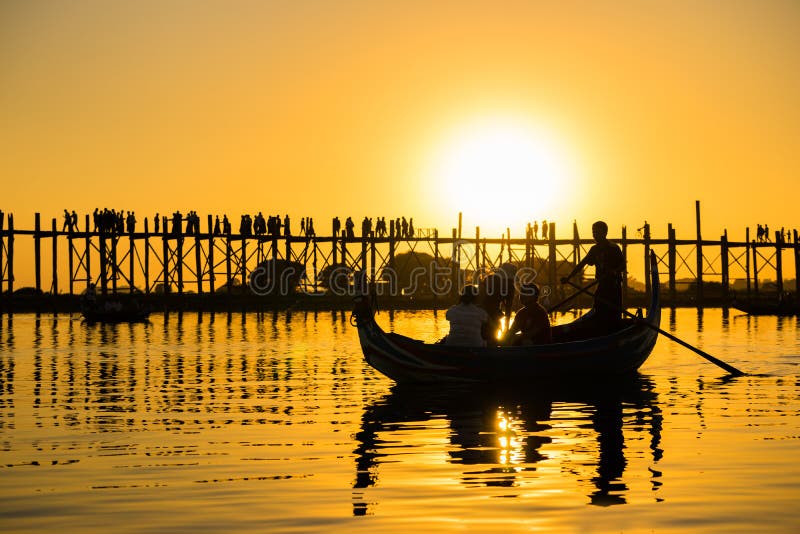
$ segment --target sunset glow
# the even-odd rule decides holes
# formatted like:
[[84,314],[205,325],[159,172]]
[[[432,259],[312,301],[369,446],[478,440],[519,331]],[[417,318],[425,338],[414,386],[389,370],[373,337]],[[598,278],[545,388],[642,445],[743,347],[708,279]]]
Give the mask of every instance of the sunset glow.
[[575,178],[570,157],[553,135],[517,120],[507,119],[495,119],[473,123],[464,127],[446,142],[429,176],[439,191],[439,195],[451,209],[461,210],[474,216],[490,227],[495,226],[501,229],[506,225],[513,225],[516,229],[535,217],[548,216],[556,203],[565,201],[564,197],[571,189]]

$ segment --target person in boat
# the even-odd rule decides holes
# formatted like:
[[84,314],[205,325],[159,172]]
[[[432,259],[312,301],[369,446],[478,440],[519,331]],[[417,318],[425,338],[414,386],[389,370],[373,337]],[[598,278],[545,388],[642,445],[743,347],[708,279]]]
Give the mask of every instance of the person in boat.
[[519,292],[523,307],[516,314],[510,326],[503,337],[502,342],[507,345],[523,345],[552,343],[552,331],[548,311],[538,302],[540,291],[538,284],[530,283],[521,285]]
[[595,265],[597,286],[594,296],[594,304],[592,310],[591,326],[594,334],[599,335],[616,330],[619,326],[622,310],[622,283],[625,270],[625,260],[620,247],[607,239],[608,227],[604,221],[597,221],[592,226],[592,232],[595,243],[584,258],[577,264],[569,274],[561,279],[561,283],[567,283],[571,277],[588,265]]
[[444,341],[444,345],[478,347],[487,345],[483,336],[488,318],[486,311],[475,304],[478,294],[478,288],[473,285],[466,285],[461,292],[459,303],[449,308],[446,312],[445,317],[450,324],[450,330]]
[[488,317],[486,339],[491,344],[498,344],[497,333],[501,331],[505,318],[506,324],[510,323],[513,303],[515,295],[514,278],[516,274],[516,266],[507,263],[500,266],[498,270],[482,280],[479,292],[480,297],[479,304],[487,313]]

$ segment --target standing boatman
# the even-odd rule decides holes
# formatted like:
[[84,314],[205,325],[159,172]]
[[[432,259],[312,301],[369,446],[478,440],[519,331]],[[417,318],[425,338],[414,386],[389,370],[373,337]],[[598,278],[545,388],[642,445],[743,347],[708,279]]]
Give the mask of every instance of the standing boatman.
[[625,259],[620,247],[607,239],[608,227],[604,221],[597,221],[592,226],[592,233],[596,243],[590,249],[587,254],[573,269],[567,276],[561,279],[561,283],[566,284],[572,276],[581,270],[587,265],[593,265],[596,269],[595,278],[598,285],[594,295],[593,316],[591,321],[596,334],[604,334],[615,330],[619,325],[622,309],[622,283],[625,270]]

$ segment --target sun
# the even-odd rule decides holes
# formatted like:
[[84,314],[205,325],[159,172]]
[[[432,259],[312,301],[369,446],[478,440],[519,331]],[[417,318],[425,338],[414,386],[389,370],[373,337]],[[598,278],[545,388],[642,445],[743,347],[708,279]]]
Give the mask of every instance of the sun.
[[438,188],[438,200],[447,204],[452,210],[464,213],[488,230],[501,231],[507,227],[519,228],[530,221],[551,218],[557,205],[566,203],[574,175],[570,159],[555,134],[518,120],[503,118],[475,122],[462,127],[447,138],[435,159],[430,178]]

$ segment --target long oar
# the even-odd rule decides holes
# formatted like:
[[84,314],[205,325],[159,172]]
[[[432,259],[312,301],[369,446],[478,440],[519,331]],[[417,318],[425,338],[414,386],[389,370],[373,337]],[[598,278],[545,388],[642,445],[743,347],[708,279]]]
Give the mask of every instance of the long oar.
[[579,290],[551,307],[547,310],[549,314],[554,311],[566,303],[575,298],[581,294],[588,293],[590,288],[599,283],[600,280],[595,280],[595,281],[583,288],[579,288]]
[[[632,313],[601,297],[596,296],[595,293],[586,291],[597,300],[607,305],[612,306],[620,311],[625,315],[636,320],[640,324],[642,324],[656,331],[660,334],[693,351],[699,355],[730,373],[737,376],[744,375],[745,373],[698,348],[686,342],[664,330],[649,323]],[[567,279],[567,283],[577,289],[581,288]]]

